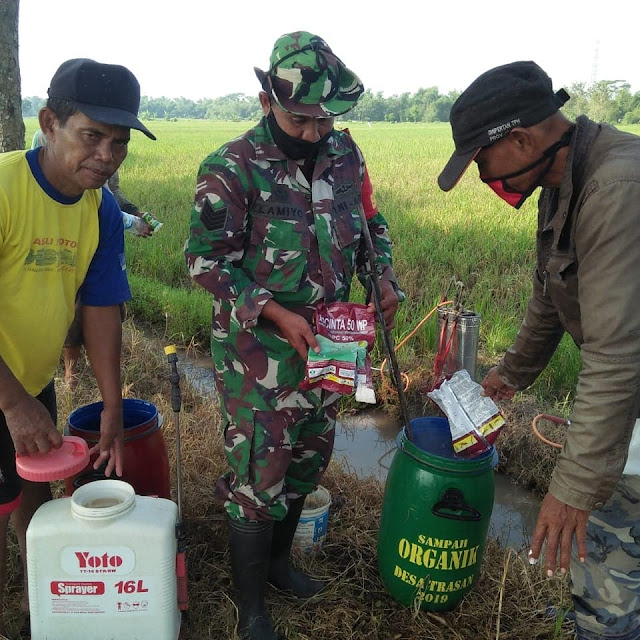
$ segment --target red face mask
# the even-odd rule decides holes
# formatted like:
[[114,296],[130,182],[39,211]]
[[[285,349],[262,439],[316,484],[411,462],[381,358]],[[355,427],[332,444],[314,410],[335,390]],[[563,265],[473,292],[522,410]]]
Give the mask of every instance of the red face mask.
[[506,180],[502,178],[491,179],[481,176],[481,180],[500,198],[516,209],[520,208],[530,193],[521,193],[512,189],[506,184]]
[[[518,171],[499,177],[492,177],[480,176],[481,181],[488,185],[500,198],[518,210],[526,200],[540,184],[543,178],[548,172],[553,164],[557,153],[559,149],[569,145],[573,130],[573,127],[564,134],[560,140],[552,145],[544,151],[542,157]],[[528,172],[546,161],[546,165],[538,175],[529,188],[524,191],[519,191],[511,187],[507,184],[507,180],[520,176]]]

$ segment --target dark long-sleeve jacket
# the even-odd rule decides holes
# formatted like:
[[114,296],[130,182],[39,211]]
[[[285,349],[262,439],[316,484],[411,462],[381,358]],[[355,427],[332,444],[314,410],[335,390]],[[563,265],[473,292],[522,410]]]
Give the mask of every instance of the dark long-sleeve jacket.
[[533,281],[533,293],[515,343],[508,351],[499,367],[500,376],[518,389],[524,389],[532,383],[547,364],[566,330],[580,349],[582,365],[567,440],[558,458],[549,489],[555,497],[574,507],[588,510],[602,506],[610,496],[622,473],[640,403],[640,137],[619,131],[605,124],[597,124],[582,115],[577,121],[561,186],[557,189],[544,189],[540,195],[537,237],[537,267]]

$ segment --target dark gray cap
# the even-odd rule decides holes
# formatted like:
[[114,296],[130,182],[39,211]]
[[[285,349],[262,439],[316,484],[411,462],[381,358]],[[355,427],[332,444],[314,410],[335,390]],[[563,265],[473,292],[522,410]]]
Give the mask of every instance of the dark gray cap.
[[490,145],[508,134],[515,127],[530,127],[553,115],[570,98],[564,88],[554,93],[550,77],[533,61],[518,61],[491,69],[480,76],[462,93],[452,106],[450,120],[455,147],[455,151],[438,178],[439,187],[446,192],[453,188],[481,149]]

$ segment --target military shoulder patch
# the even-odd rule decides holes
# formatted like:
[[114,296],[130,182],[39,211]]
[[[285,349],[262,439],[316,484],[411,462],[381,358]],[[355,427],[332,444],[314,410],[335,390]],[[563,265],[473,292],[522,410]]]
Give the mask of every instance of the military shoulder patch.
[[208,198],[205,198],[200,216],[200,220],[207,230],[212,231],[222,230],[225,226],[228,211],[226,206],[215,211]]

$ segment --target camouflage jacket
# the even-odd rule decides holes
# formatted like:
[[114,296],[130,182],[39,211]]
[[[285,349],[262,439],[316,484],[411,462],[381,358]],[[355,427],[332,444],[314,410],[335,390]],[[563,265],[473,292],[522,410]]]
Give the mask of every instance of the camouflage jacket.
[[[357,265],[366,253],[361,242],[361,221],[359,215],[368,184],[363,156],[347,132],[335,131],[318,154],[311,185],[306,179],[299,163],[285,156],[274,143],[264,117],[257,126],[208,156],[200,166],[189,235],[185,250],[191,277],[214,295],[213,332],[219,337],[230,331],[245,330],[256,326],[263,305],[271,299],[311,321],[317,302],[348,301],[352,281]],[[382,278],[395,282],[392,268],[391,247],[384,218],[375,208],[366,214]]]

